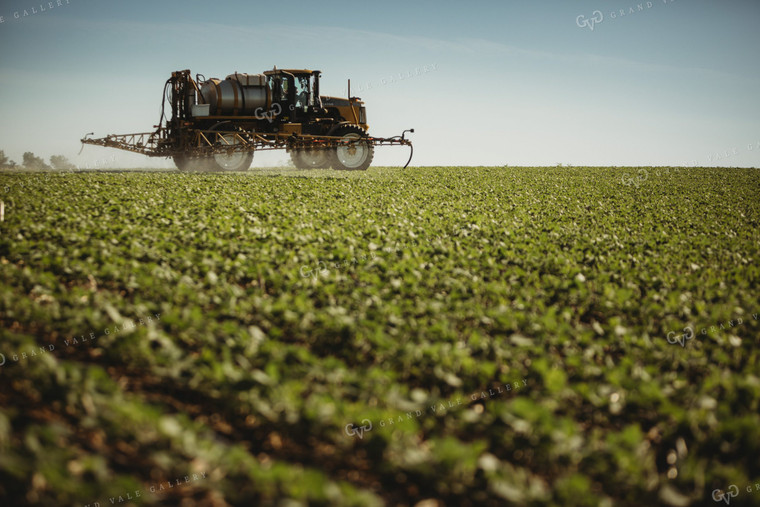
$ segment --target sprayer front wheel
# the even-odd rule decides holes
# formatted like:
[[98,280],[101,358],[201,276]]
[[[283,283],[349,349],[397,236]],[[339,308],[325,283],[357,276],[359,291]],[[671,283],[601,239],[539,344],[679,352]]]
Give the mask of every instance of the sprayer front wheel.
[[336,132],[330,135],[341,137],[345,144],[341,144],[331,151],[331,164],[334,169],[339,170],[366,170],[370,165],[372,161],[374,153],[374,146],[369,142],[360,140],[367,137],[366,131],[357,126],[345,126],[339,128]]

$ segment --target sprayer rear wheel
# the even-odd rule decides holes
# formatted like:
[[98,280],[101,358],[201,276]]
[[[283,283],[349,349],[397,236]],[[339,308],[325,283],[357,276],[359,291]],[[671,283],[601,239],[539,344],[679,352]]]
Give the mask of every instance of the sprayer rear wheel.
[[[222,171],[245,171],[250,168],[254,154],[252,151],[231,151],[227,153],[217,153],[209,158],[209,164],[213,170]],[[226,134],[220,134],[218,144],[222,146],[233,146],[241,143],[236,135],[231,132]],[[212,127],[212,131],[243,131],[228,121],[218,123]]]
[[192,169],[191,159],[185,155],[174,155],[173,160],[178,170],[183,171],[191,171]]
[[[250,168],[254,155],[253,151],[237,151],[231,150],[227,152],[217,153],[200,157],[196,156],[192,157],[185,153],[173,156],[174,163],[180,171],[245,171]],[[207,137],[214,140],[217,146],[233,146],[241,143],[233,131],[241,131],[230,122],[226,121],[215,124],[209,131],[231,132],[219,135],[219,139],[207,132]]]

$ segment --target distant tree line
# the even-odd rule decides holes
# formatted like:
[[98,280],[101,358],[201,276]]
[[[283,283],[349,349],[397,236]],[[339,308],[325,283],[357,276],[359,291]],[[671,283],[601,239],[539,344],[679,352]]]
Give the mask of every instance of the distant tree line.
[[22,163],[20,166],[14,161],[9,159],[5,154],[3,150],[0,150],[0,170],[24,169],[36,171],[43,170],[72,170],[76,168],[75,164],[70,163],[67,158],[61,155],[54,155],[50,157],[50,163],[48,164],[41,158],[36,156],[31,152],[24,152]]

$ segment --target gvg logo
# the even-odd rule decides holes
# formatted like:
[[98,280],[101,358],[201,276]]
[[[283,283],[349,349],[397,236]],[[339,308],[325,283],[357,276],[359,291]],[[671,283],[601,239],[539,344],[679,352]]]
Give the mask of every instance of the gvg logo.
[[726,492],[720,489],[713,490],[712,495],[713,500],[716,502],[724,501],[728,506],[732,497],[737,497],[739,493],[739,489],[738,486],[731,484]]
[[668,333],[667,338],[668,343],[673,344],[680,343],[682,347],[685,347],[685,342],[693,339],[695,335],[693,330],[689,325],[683,329],[684,333],[679,336],[676,336],[676,333],[672,331]]
[[[637,170],[637,174],[631,175],[627,173],[621,176],[621,181],[624,186],[633,186],[637,188],[645,183],[649,177],[649,173],[644,167]],[[671,174],[675,174],[679,169],[665,167],[663,168],[652,169],[652,174],[658,177],[663,176],[667,176]]]
[[[279,103],[275,103],[270,110],[266,111],[261,107],[257,108],[254,112],[254,117],[257,119],[266,119],[269,123],[273,123],[276,117],[282,114],[283,110]],[[289,104],[289,111],[295,111],[295,105]]]
[[[728,505],[730,504],[731,498],[739,497],[740,489],[737,485],[731,484],[726,491],[719,489],[712,490],[712,499],[716,502],[724,501]],[[753,491],[753,484],[747,484],[745,488],[747,493],[760,492],[760,482],[755,482]]]
[[642,168],[638,170],[639,176],[634,176],[630,178],[627,178],[627,174],[621,175],[621,181],[624,185],[629,186],[633,185],[638,189],[639,185],[646,181],[648,177],[648,172]]
[[[693,340],[696,334],[693,326],[687,326],[682,331],[684,333],[679,335],[677,332],[669,332],[667,336],[668,343],[673,344],[680,343],[684,348],[686,341]],[[744,324],[744,320],[740,317],[735,320],[729,320],[724,323],[720,323],[717,325],[709,326],[709,331],[716,333],[739,326]],[[703,335],[708,335],[708,327],[702,327],[700,334]],[[752,314],[754,320],[758,321],[758,313]]]
[[576,17],[576,23],[578,27],[583,28],[588,27],[592,32],[596,24],[603,22],[604,16],[602,12],[598,10],[594,10],[591,18],[587,18],[582,14]]
[[357,435],[361,439],[363,439],[363,434],[365,431],[368,432],[372,430],[372,422],[368,419],[364,419],[361,421],[365,426],[355,427],[352,422],[345,426],[345,431],[348,436],[353,436]]

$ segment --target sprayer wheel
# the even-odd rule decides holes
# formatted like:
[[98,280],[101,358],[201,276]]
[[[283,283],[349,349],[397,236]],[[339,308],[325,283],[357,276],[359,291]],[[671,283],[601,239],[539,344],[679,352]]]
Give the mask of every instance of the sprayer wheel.
[[[334,169],[339,170],[366,170],[370,165],[372,161],[374,153],[374,147],[371,143],[363,141],[359,141],[340,146],[331,151],[331,164]],[[345,140],[355,140],[367,137],[367,132],[358,126],[348,125],[339,128],[330,135],[340,137]]]

